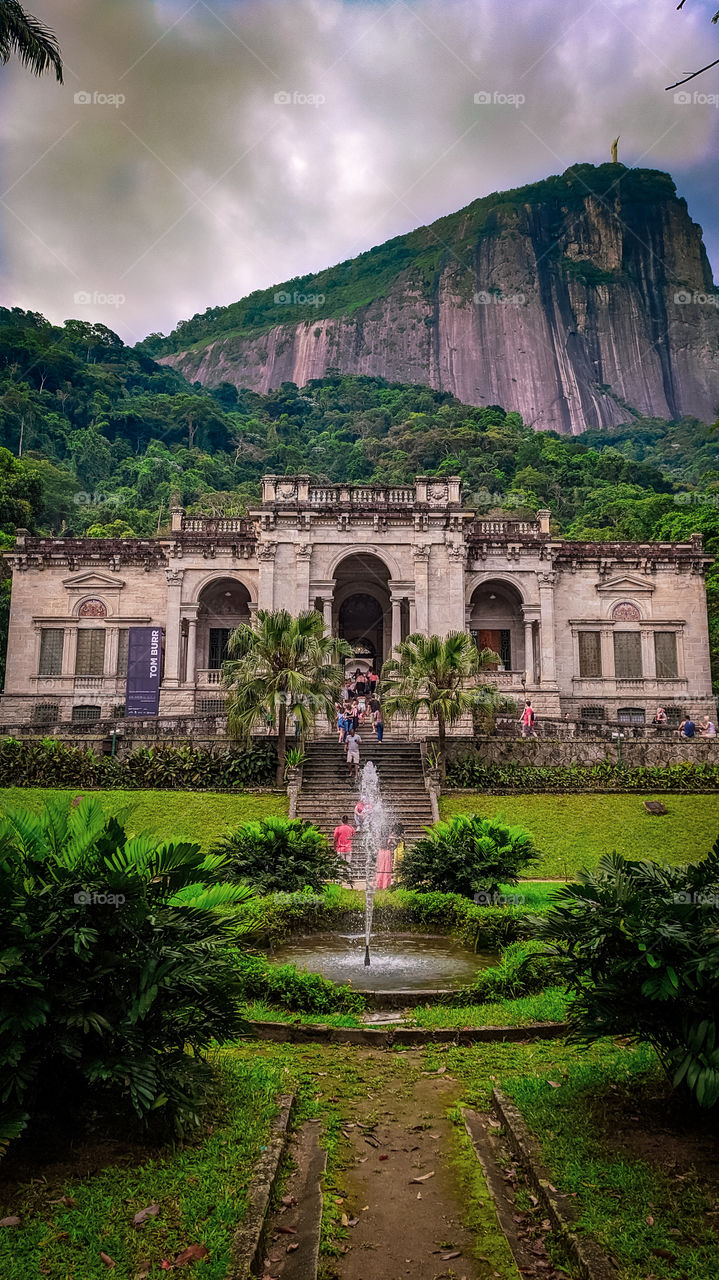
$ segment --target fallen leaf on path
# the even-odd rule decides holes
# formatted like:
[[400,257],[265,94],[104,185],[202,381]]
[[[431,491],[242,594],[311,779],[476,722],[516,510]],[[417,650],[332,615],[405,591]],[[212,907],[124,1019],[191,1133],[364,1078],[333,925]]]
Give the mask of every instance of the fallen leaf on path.
[[106,1253],[101,1251],[100,1255],[100,1259],[107,1268],[114,1269],[116,1266],[116,1262]]
[[552,1087],[554,1088],[558,1088],[562,1087],[562,1083],[550,1080],[548,1080],[548,1084]]
[[148,1218],[155,1217],[159,1214],[160,1210],[159,1204],[152,1204],[135,1214],[133,1218],[133,1225],[138,1226],[145,1222]]
[[416,1177],[410,1180],[410,1185],[412,1184],[423,1183],[436,1174],[432,1171],[424,1175]]
[[422,1198],[421,1193],[422,1192],[418,1191],[416,1199],[421,1200]]
[[451,1252],[443,1253],[440,1255],[442,1261],[447,1261],[455,1259],[463,1255],[461,1250],[456,1250]]
[[284,1234],[297,1234],[297,1229],[294,1227],[278,1225],[274,1229],[276,1233]]
[[9,1216],[0,1220],[0,1227],[5,1227],[16,1226],[20,1224],[20,1218],[16,1216]]
[[369,1210],[370,1205],[366,1205],[362,1208],[361,1212],[365,1212],[365,1211]]
[[72,1197],[64,1195],[58,1199],[48,1201],[52,1205],[58,1205],[62,1204],[66,1207],[71,1208],[76,1207],[77,1201]]
[[653,1226],[655,1221],[653,1216],[651,1214],[646,1217],[646,1221],[648,1225]]
[[293,1252],[299,1249],[299,1243],[295,1242],[292,1242],[288,1244],[286,1251],[288,1254]]
[[651,1250],[652,1255],[662,1258],[671,1262],[676,1262],[676,1257],[670,1251],[664,1248],[658,1247]]
[[341,1216],[341,1223],[343,1227],[347,1227],[349,1224],[349,1216],[344,1212]]
[[175,1266],[179,1267],[191,1262],[209,1259],[209,1252],[203,1244],[193,1244],[176,1256],[175,1261]]
[[379,1161],[387,1161],[389,1157],[388,1154],[381,1154],[379,1157]]
[[294,1196],[289,1194],[282,1197],[281,1200],[282,1205],[289,1207],[293,1207],[297,1205],[297,1201]]

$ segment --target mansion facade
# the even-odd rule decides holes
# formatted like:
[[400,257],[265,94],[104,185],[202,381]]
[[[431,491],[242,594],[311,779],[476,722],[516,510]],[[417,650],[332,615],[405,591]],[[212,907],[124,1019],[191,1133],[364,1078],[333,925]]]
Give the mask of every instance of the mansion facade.
[[681,544],[586,543],[552,537],[548,510],[531,519],[479,517],[462,506],[460,479],[418,477],[413,486],[321,485],[302,475],[263,478],[261,505],[243,518],[192,517],[173,507],[171,530],[154,538],[38,538],[19,530],[16,547],[8,556],[13,573],[7,671],[0,716],[3,727],[123,717],[130,629],[160,628],[164,652],[159,693],[159,716],[221,715],[224,704],[221,670],[230,631],[259,609],[320,610],[328,631],[348,639],[359,662],[379,668],[397,643],[413,631],[440,634],[463,629],[500,655],[499,667],[487,676],[510,696],[531,698],[539,716],[641,724],[662,704],[677,718],[716,713],[711,687],[705,582],[706,557],[700,534]]

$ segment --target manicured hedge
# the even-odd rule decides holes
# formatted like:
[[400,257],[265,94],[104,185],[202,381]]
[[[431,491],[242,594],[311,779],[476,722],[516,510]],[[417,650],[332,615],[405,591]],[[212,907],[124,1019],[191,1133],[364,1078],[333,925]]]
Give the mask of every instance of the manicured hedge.
[[140,748],[125,758],[96,755],[91,748],[66,745],[51,737],[39,742],[5,738],[0,741],[0,777],[4,786],[75,787],[91,788],[219,790],[274,785],[276,765],[276,746],[269,740],[254,744],[248,749],[226,748],[216,753],[188,746]]
[[516,791],[520,793],[634,792],[703,793],[719,790],[719,764],[682,762],[661,766],[638,766],[626,767],[608,760],[593,765],[545,766],[512,763],[502,764],[486,764],[479,755],[469,753],[448,762],[446,787],[484,792]]

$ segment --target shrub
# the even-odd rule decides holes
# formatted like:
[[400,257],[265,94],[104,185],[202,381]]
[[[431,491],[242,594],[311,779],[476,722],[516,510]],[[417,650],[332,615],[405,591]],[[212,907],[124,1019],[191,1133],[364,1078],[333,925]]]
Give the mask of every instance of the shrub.
[[276,748],[271,741],[255,743],[247,750],[227,749],[216,752],[184,746],[140,748],[124,758],[96,755],[91,748],[66,745],[52,737],[39,742],[5,738],[0,741],[0,776],[6,786],[168,789],[216,790],[272,785],[276,767]]
[[515,883],[521,870],[540,857],[533,845],[531,834],[520,826],[510,826],[502,816],[484,817],[473,814],[456,816],[450,822],[440,822],[409,850],[402,863],[402,883],[410,888],[455,893],[470,897],[481,891],[496,893],[501,883]]
[[291,964],[275,965],[262,958],[242,956],[240,960],[239,970],[244,998],[248,1001],[257,1000],[297,1012],[323,1014],[335,1012],[356,1013],[362,1012],[366,1006],[364,997],[347,985],[336,984],[320,975],[301,971]]
[[310,824],[299,819],[269,818],[247,822],[217,844],[215,851],[226,859],[235,877],[249,881],[262,894],[276,891],[295,892],[308,888],[319,892],[326,880],[347,878],[350,868],[331,848],[326,837]]
[[719,787],[719,764],[679,762],[661,766],[642,766],[626,767],[609,760],[590,765],[544,766],[512,763],[488,764],[476,753],[468,753],[449,762],[447,769],[447,787],[476,790],[482,792],[498,791],[575,793],[580,792],[661,792],[697,793],[716,791]]
[[672,867],[653,862],[629,861],[615,854],[603,856],[595,872],[581,872],[576,883],[561,887],[547,916],[533,923],[536,937],[553,941],[547,953],[563,957],[563,971],[573,998],[570,1007],[572,1041],[585,1044],[611,1034],[647,1041],[654,1046],[675,1084],[689,1088],[700,1105],[713,1106],[719,1101],[719,1038],[717,1034],[719,975],[719,840],[710,855],[697,865]]
[[116,1114],[126,1110],[145,1122],[153,1115],[167,1118],[179,1130],[197,1120],[206,1070],[200,1056],[212,1041],[235,1037],[243,1026],[237,1012],[240,991],[230,942],[240,942],[250,929],[237,912],[226,910],[252,896],[248,888],[221,883],[225,870],[221,857],[205,858],[194,844],[160,844],[145,836],[129,840],[118,820],[106,818],[98,801],[87,799],[76,808],[54,801],[39,816],[19,808],[0,818],[0,1094],[7,1109],[5,1140],[18,1134],[29,1119],[51,1108],[57,1113],[86,1110],[87,1099],[111,1104]]
[[496,965],[480,970],[474,983],[452,994],[450,1002],[455,1005],[486,1002],[521,997],[535,994],[556,983],[560,975],[560,963],[556,957],[548,955],[546,947],[539,941],[528,940],[512,943],[506,947]]

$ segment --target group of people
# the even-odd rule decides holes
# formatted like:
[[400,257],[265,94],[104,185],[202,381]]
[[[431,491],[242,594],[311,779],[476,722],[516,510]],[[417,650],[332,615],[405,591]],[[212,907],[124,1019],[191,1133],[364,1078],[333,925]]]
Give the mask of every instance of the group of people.
[[[679,736],[685,739],[692,739],[697,736],[697,726],[689,714],[682,721],[678,728]],[[699,736],[706,738],[717,736],[717,725],[705,715],[698,727]],[[669,727],[666,710],[662,707],[658,707],[652,722],[659,729],[664,729]]]
[[338,744],[344,746],[349,774],[357,778],[359,772],[361,739],[359,732],[361,726],[369,724],[373,727],[378,744],[383,742],[384,723],[382,708],[377,696],[378,674],[373,671],[366,673],[357,668],[353,676],[347,678],[336,706],[336,725],[338,733]]
[[[378,890],[392,888],[393,879],[397,877],[405,851],[405,839],[403,823],[397,823],[392,827],[379,833],[375,886]],[[363,840],[372,839],[370,823],[373,808],[365,796],[361,796],[354,809],[354,823],[350,823],[349,815],[343,815],[333,834],[333,843],[336,853],[347,861],[351,860],[353,841],[357,838]]]

